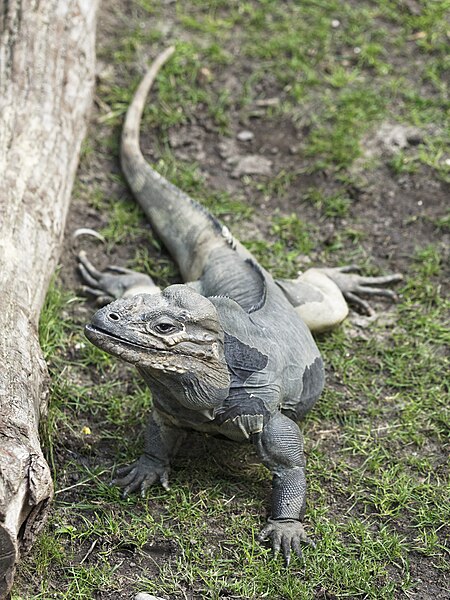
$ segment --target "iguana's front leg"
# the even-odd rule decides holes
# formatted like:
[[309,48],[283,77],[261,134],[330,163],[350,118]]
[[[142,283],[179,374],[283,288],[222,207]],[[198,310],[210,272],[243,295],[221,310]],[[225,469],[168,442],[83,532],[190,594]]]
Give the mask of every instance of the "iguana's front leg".
[[141,457],[130,465],[118,470],[118,477],[111,482],[123,488],[125,496],[140,489],[142,497],[151,485],[159,480],[165,490],[169,490],[169,482],[170,460],[175,454],[185,435],[183,430],[169,425],[161,418],[158,412],[154,409],[149,418],[146,429],[144,451]]
[[292,550],[301,557],[301,543],[313,544],[306,534],[300,520],[303,516],[305,507],[306,484],[302,434],[296,423],[281,413],[276,413],[270,420],[255,440],[255,445],[262,462],[273,472],[271,516],[260,534],[260,541],[269,539],[275,554],[281,550],[287,563],[289,562]]

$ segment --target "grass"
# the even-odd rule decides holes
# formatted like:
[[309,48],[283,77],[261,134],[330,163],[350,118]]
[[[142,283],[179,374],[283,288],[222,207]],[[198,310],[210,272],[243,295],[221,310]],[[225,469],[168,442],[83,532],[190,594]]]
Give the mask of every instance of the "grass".
[[[450,340],[445,321],[449,306],[444,292],[446,255],[437,235],[448,231],[448,215],[430,213],[409,222],[433,222],[436,234],[419,243],[414,255],[404,257],[400,247],[388,250],[404,261],[406,278],[392,320],[380,318],[366,329],[351,321],[318,341],[328,369],[328,386],[304,424],[308,462],[308,500],[305,525],[318,547],[305,549],[303,560],[294,559],[288,569],[255,539],[265,517],[270,477],[249,448],[194,435],[173,466],[169,493],[155,486],[146,498],[123,498],[109,482],[115,467],[133,459],[141,449],[144,418],[151,404],[151,395],[130,369],[89,345],[81,330],[87,318],[84,301],[55,281],[49,291],[40,324],[40,337],[52,378],[50,410],[42,438],[55,478],[57,492],[51,520],[20,568],[13,600],[117,598],[143,591],[166,597],[309,599],[320,597],[389,599],[409,597],[426,581],[432,598],[446,595],[443,573],[449,568],[448,535],[448,359],[444,351]],[[448,95],[444,74],[448,64],[448,34],[444,16],[449,2],[422,1],[417,12],[409,4],[387,0],[344,3],[332,0],[279,3],[272,0],[163,3],[140,0],[132,3],[132,13],[116,7],[117,34],[109,33],[97,55],[113,72],[99,78],[97,120],[83,148],[80,176],[73,197],[101,215],[106,252],[114,254],[119,247],[128,266],[149,272],[163,287],[177,278],[176,269],[144,223],[116,170],[120,124],[147,59],[168,43],[163,23],[170,23],[178,52],[158,78],[158,100],[147,105],[143,125],[157,140],[143,136],[144,148],[153,150],[158,170],[205,205],[236,231],[249,231],[241,241],[277,276],[294,277],[308,254],[316,265],[358,262],[375,275],[377,267],[368,248],[378,240],[354,190],[367,187],[371,177],[402,178],[425,185],[432,179],[444,185],[449,180]],[[233,135],[237,127],[275,130],[287,121],[300,141],[295,157],[284,151],[281,167],[269,178],[248,177],[231,185],[232,192],[217,191],[205,175],[209,163],[181,161],[170,145],[168,129],[204,124],[213,150],[224,135]],[[364,155],[366,140],[385,121],[420,128],[420,142],[389,157],[370,159]],[[255,112],[256,101],[277,97],[276,104]],[[354,167],[362,159],[367,170],[362,174]],[[272,209],[261,214],[262,203]]]

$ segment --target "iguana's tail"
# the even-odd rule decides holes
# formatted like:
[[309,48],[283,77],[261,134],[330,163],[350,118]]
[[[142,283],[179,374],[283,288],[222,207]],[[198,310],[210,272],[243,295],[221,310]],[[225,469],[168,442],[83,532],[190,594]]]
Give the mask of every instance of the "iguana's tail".
[[142,155],[139,142],[139,128],[145,101],[149,91],[159,70],[174,52],[174,47],[169,47],[156,58],[141,82],[128,109],[123,127],[121,145],[121,165],[131,190],[146,214],[156,232],[177,263],[185,281],[191,281],[200,278],[205,263],[212,248],[226,243],[227,230],[199,204],[151,168]]

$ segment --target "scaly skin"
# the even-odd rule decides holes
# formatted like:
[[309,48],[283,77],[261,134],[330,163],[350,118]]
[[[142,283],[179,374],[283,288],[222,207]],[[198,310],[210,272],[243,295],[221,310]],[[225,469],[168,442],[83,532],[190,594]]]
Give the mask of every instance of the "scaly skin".
[[79,257],[81,274],[86,284],[84,290],[102,302],[115,301],[100,309],[86,328],[86,335],[91,342],[109,353],[135,365],[152,390],[154,406],[147,425],[143,455],[134,463],[120,471],[115,483],[124,488],[124,494],[139,491],[143,494],[157,480],[167,489],[171,459],[187,429],[222,435],[232,440],[252,442],[261,460],[273,474],[271,514],[259,538],[270,540],[275,553],[281,550],[288,563],[292,552],[301,554],[300,543],[310,543],[301,523],[305,505],[306,483],[302,435],[296,421],[309,411],[321,393],[325,381],[322,360],[309,328],[321,330],[337,325],[349,311],[340,290],[353,300],[361,293],[391,295],[391,291],[372,289],[372,285],[396,282],[398,275],[379,280],[346,275],[345,269],[310,270],[294,281],[275,281],[240,243],[233,239],[229,231],[197,203],[154,171],[145,161],[139,148],[139,124],[146,96],[159,69],[174,51],[170,48],[158,57],[141,83],[129,108],[123,129],[121,152],[122,167],[131,188],[154,228],[176,261],[187,284],[170,286],[161,292],[148,276],[117,267],[100,273],[82,253]]

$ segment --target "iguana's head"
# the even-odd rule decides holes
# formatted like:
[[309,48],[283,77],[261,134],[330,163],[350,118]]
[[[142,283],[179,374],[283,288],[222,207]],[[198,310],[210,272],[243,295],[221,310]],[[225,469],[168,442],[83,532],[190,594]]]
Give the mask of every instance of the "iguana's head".
[[220,403],[228,393],[230,378],[224,355],[224,333],[219,321],[215,307],[209,300],[185,285],[173,285],[156,294],[141,294],[112,302],[95,313],[90,324],[85,327],[86,336],[94,344],[103,350],[137,367],[151,387],[156,385],[165,389],[165,393],[175,397],[183,405],[192,409],[210,408]]
[[220,390],[229,386],[228,372],[223,351],[224,333],[219,321],[216,309],[210,301],[185,285],[174,285],[157,294],[143,294],[125,298],[112,302],[95,313],[90,324],[85,326],[85,334],[92,343],[109,353],[136,366],[146,375],[155,379],[167,381],[168,377],[174,380],[189,380],[193,378],[203,384]]

